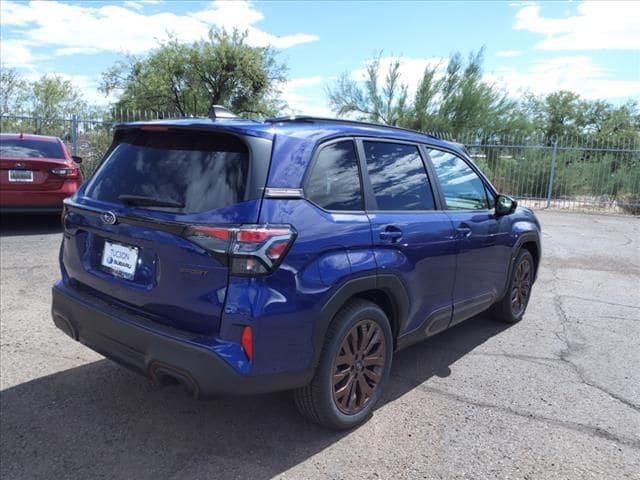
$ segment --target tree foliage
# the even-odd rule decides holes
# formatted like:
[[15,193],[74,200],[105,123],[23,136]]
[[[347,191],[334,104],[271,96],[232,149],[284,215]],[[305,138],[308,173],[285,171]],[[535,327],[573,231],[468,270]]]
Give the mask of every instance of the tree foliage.
[[[44,133],[63,137],[69,135],[70,127],[69,121],[74,114],[79,115],[87,114],[90,110],[80,91],[69,80],[57,75],[45,75],[34,81],[30,82],[21,77],[17,71],[12,69],[3,69],[0,73],[1,92],[0,97],[0,106],[3,117],[2,127],[3,131],[17,130],[34,133]],[[31,121],[20,117],[31,117]]]
[[55,75],[45,75],[38,80],[32,83],[28,103],[28,108],[31,114],[44,120],[49,121],[58,118],[69,118],[74,114],[85,112],[88,106],[83,98],[81,93],[70,81]]
[[206,115],[213,104],[222,105],[241,115],[250,116],[267,116],[277,113],[283,106],[278,99],[279,87],[285,80],[286,67],[278,62],[273,49],[248,46],[246,42],[247,34],[235,30],[230,33],[223,30],[211,30],[209,39],[188,44],[181,43],[173,36],[161,42],[156,50],[143,57],[130,56],[114,65],[103,74],[101,88],[106,94],[119,93],[119,99],[114,106],[119,109],[148,110],[182,115]]
[[470,53],[466,61],[459,52],[452,54],[445,65],[430,65],[426,67],[414,92],[409,93],[406,81],[401,75],[401,59],[392,60],[385,72],[381,67],[381,54],[368,63],[365,81],[360,81],[345,73],[327,89],[329,104],[339,117],[345,115],[365,120],[430,132],[441,132],[457,138],[473,135],[481,141],[500,136],[541,136],[547,140],[563,136],[594,135],[600,138],[615,136],[623,140],[637,139],[640,129],[640,111],[637,103],[632,101],[617,107],[603,100],[587,100],[572,92],[560,91],[541,96],[527,94],[519,99],[509,97],[506,91],[498,85],[487,81],[483,74],[483,49]]
[[640,110],[636,102],[630,101],[617,107],[603,100],[585,100],[575,93],[568,91],[557,91],[544,96],[527,95],[522,103],[522,109],[531,124],[531,129],[541,134],[547,140],[555,138],[570,136],[575,137],[587,135],[600,140],[614,136],[621,140],[637,138],[640,131]]
[[27,100],[28,92],[28,84],[15,69],[3,69],[0,69],[0,114],[4,115],[17,112],[22,109]]
[[390,64],[383,84],[381,87],[379,77],[381,54],[367,65],[366,78],[362,87],[347,73],[343,73],[338,79],[334,88],[328,90],[329,101],[332,108],[339,116],[351,114],[356,114],[359,118],[389,125],[396,125],[409,114],[407,102],[407,86],[401,82],[400,71],[400,60],[395,60]]
[[453,54],[444,69],[439,65],[426,67],[415,92],[409,96],[407,85],[400,76],[401,62],[398,58],[391,62],[383,79],[380,69],[381,55],[368,62],[367,77],[363,84],[344,73],[328,91],[329,103],[337,115],[353,115],[362,119],[426,131],[440,131],[455,135],[474,129],[486,129],[497,133],[513,124],[518,117],[516,110],[517,103],[498,87],[485,81],[482,74],[483,49],[470,54],[468,60],[464,61],[460,53]]

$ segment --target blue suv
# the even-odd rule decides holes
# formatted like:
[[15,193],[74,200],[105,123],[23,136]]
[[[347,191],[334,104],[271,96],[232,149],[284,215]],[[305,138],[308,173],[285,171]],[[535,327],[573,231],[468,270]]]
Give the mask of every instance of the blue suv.
[[123,124],[115,127],[114,140],[96,172],[64,206],[60,261],[62,278],[53,286],[52,317],[58,328],[99,353],[160,383],[180,382],[197,397],[293,390],[298,409],[312,421],[338,430],[353,427],[368,418],[388,380],[393,352],[433,335],[490,308],[497,319],[517,323],[525,312],[540,260],[540,225],[534,214],[506,196],[500,195],[460,146],[416,132],[374,124],[309,117],[288,117],[259,122],[235,118],[219,109],[213,118],[168,120]]

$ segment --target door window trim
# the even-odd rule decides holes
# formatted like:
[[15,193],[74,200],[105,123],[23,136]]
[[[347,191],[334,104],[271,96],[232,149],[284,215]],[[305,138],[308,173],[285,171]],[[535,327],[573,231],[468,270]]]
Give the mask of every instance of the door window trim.
[[[494,202],[498,194],[494,187],[484,174],[473,162],[469,162],[465,157],[450,149],[425,143],[421,145],[424,149],[424,155],[434,175],[435,181],[437,185],[438,196],[440,200],[441,211],[467,213],[473,212],[478,213],[491,212],[495,212],[495,208],[479,209],[447,209],[444,194],[440,180],[436,173],[435,167],[429,155],[427,150],[436,150],[453,155],[462,160],[479,178],[483,184],[485,192],[485,196],[490,193],[493,194]],[[486,197],[487,205],[489,205],[489,198]]]
[[[366,195],[363,180],[362,165],[359,156],[358,148],[355,137],[350,136],[338,137],[319,143],[315,148],[308,166],[302,180],[303,198],[317,208],[329,214],[362,214],[366,213]],[[353,144],[356,159],[356,164],[358,171],[358,177],[364,210],[339,210],[327,209],[314,202],[307,194],[307,186],[314,169],[317,163],[320,154],[324,148],[333,144],[349,141]]]
[[[430,169],[425,161],[425,153],[420,142],[415,142],[404,140],[399,140],[388,137],[381,138],[377,137],[359,136],[355,138],[360,165],[360,169],[365,191],[365,209],[367,213],[374,213],[378,214],[385,213],[423,214],[440,212],[442,207],[440,196],[436,190]],[[386,210],[378,209],[377,203],[369,175],[364,147],[364,141],[372,142],[389,143],[416,147],[420,159],[422,163],[430,190],[434,200],[434,209],[427,209],[407,210],[403,209],[397,210]]]

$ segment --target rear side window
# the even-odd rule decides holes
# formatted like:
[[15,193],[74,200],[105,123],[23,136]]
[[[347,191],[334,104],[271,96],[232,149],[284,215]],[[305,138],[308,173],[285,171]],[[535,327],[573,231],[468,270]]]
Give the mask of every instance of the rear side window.
[[65,159],[64,152],[60,143],[51,141],[44,141],[21,139],[10,139],[0,138],[0,157],[7,158],[16,158],[35,159],[39,158],[54,159]]
[[384,142],[376,142],[364,141],[364,147],[368,171],[378,210],[435,210],[434,199],[422,159],[416,146]]
[[[130,196],[149,199],[149,208],[188,214],[203,212],[230,206],[243,201],[246,195],[250,160],[247,146],[239,139],[230,135],[207,132],[179,131],[151,132],[133,130],[125,133],[91,180],[85,193],[88,197],[112,203],[127,203],[122,200]],[[162,202],[181,206],[162,206]],[[157,201],[158,206],[153,206],[153,201]]]
[[308,199],[320,207],[329,210],[360,211],[364,209],[357,158],[353,141],[349,140],[335,143],[322,147],[313,166],[305,187],[305,194]]
[[484,183],[471,167],[461,158],[453,154],[433,149],[429,151],[429,156],[434,166],[444,196],[446,208],[450,210],[484,210],[489,208],[487,193]]

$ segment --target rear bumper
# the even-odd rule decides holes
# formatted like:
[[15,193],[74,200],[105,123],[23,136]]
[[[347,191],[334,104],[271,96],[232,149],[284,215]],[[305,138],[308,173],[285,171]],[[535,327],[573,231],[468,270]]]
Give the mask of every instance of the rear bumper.
[[63,200],[75,194],[82,182],[75,180],[67,180],[58,189],[52,190],[16,190],[0,189],[0,209],[3,211],[31,211],[35,212],[56,211],[61,211],[63,206]]
[[243,374],[236,371],[213,350],[194,344],[175,330],[132,315],[99,299],[78,291],[58,282],[52,288],[52,315],[55,325],[69,336],[101,354],[150,378],[157,383],[163,383],[164,378],[171,377],[186,385],[198,399],[221,395],[239,395],[263,393],[296,388],[308,384],[313,372],[270,375],[259,375]]

